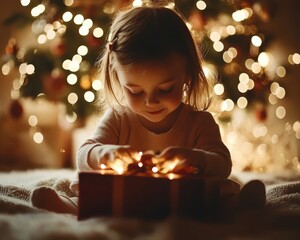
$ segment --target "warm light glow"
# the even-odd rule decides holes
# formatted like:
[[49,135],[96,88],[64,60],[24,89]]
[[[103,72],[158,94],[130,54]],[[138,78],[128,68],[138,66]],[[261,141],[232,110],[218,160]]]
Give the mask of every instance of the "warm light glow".
[[78,47],[77,52],[79,55],[84,56],[88,53],[88,49],[87,46],[83,45],[82,45]]
[[285,67],[281,66],[279,66],[276,71],[277,75],[282,78],[285,77],[286,73],[286,71]]
[[247,98],[244,97],[240,97],[237,101],[237,103],[238,107],[242,109],[246,108],[247,104],[248,106],[248,102]]
[[94,37],[99,38],[101,38],[104,34],[104,32],[102,28],[98,27],[94,29],[93,32]]
[[292,59],[295,64],[300,64],[300,54],[296,53],[292,55]]
[[221,36],[218,32],[214,31],[215,32],[211,32],[210,36],[209,36],[212,41],[214,42],[218,42],[221,38]]
[[64,4],[69,7],[73,5],[74,4],[74,0],[64,0]]
[[68,22],[72,20],[73,16],[74,15],[70,12],[69,11],[65,12],[62,16],[62,18],[64,22]]
[[201,0],[200,0],[196,2],[196,6],[199,10],[203,10],[206,9],[207,6],[205,2]]
[[134,0],[132,4],[133,7],[141,7],[143,5],[143,1],[141,0]]
[[88,102],[93,102],[95,98],[95,95],[92,91],[88,91],[84,93],[84,99]]
[[228,99],[224,100],[221,104],[221,110],[224,111],[229,111],[233,110],[234,106],[234,102],[230,99]]
[[31,1],[29,0],[20,0],[21,5],[24,6],[28,6],[29,5]]
[[35,71],[35,69],[34,65],[30,64],[29,63],[26,67],[26,72],[28,75],[32,75]]
[[102,170],[106,169],[107,168],[105,164],[101,164],[100,167]]
[[70,104],[75,104],[78,100],[78,95],[75,93],[71,93],[69,94],[67,99]]
[[39,44],[43,44],[46,43],[47,39],[47,36],[44,34],[40,34],[42,35],[39,35],[37,40]]
[[226,32],[230,35],[234,35],[236,32],[236,30],[234,26],[230,25],[229,24],[226,28]]
[[278,106],[280,107],[277,107],[276,111],[276,115],[279,119],[283,119],[284,118],[286,114],[286,109],[282,106]]
[[222,42],[218,41],[216,42],[214,42],[213,47],[215,50],[215,51],[220,52],[224,49],[224,44]]
[[74,23],[78,25],[82,24],[84,20],[84,19],[83,15],[79,14],[77,14],[74,18]]
[[92,84],[92,88],[97,91],[101,89],[103,89],[103,84],[101,80],[97,79],[93,81]]
[[33,127],[37,126],[38,122],[38,120],[36,116],[34,115],[30,115],[28,118],[28,124]]
[[45,5],[41,4],[37,5],[36,7],[32,8],[31,13],[32,16],[35,17],[39,16],[41,14],[45,11]]
[[265,52],[261,52],[258,57],[258,63],[263,67],[269,66],[268,65],[270,60],[269,55]]
[[217,83],[214,87],[214,92],[218,95],[222,95],[224,92],[224,88],[223,84],[218,83],[218,85]]
[[140,168],[143,167],[143,163],[141,162],[139,162],[138,165]]
[[260,73],[261,69],[262,69],[260,64],[256,62],[254,62],[251,67],[252,72],[257,74]]
[[258,36],[253,36],[251,39],[252,44],[257,47],[260,47],[262,43],[262,41],[260,37]]
[[157,173],[158,171],[158,169],[155,165],[153,168],[152,166],[152,171],[153,173]]
[[21,75],[25,75],[26,73],[26,71],[27,63],[22,63],[21,65],[20,63],[19,70],[19,71]]
[[70,112],[72,113],[68,113],[66,116],[66,120],[70,123],[74,123],[77,119],[77,114],[74,112]]
[[38,143],[39,144],[43,142],[44,138],[43,134],[40,132],[36,132],[35,134],[34,132],[33,138],[34,142]]
[[76,84],[77,80],[78,80],[76,75],[74,74],[70,74],[67,76],[67,80],[68,84],[72,85]]
[[84,27],[86,26],[81,26],[79,29],[79,34],[82,36],[87,36],[89,33],[89,28]]
[[10,65],[8,64],[4,64],[2,67],[2,74],[4,75],[8,75],[10,73],[11,69]]
[[82,24],[82,26],[83,26],[89,29],[93,26],[93,22],[92,19],[88,18],[84,20]]

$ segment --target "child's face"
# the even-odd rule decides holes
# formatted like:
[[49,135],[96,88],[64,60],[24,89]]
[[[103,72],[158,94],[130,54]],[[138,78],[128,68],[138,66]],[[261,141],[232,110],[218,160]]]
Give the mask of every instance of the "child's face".
[[187,82],[186,63],[183,58],[178,55],[172,55],[161,61],[140,63],[130,67],[121,67],[117,68],[117,74],[124,93],[127,104],[132,111],[152,122],[159,122],[163,120],[171,113],[176,110],[181,103],[184,83]]

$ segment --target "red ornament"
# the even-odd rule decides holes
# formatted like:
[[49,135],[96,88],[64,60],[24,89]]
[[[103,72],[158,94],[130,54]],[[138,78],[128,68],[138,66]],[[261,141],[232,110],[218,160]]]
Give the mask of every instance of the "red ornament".
[[101,38],[97,38],[93,35],[91,34],[87,36],[87,41],[89,46],[93,47],[97,48],[95,47],[100,47],[100,46],[102,42]]
[[256,112],[256,117],[258,121],[263,122],[267,119],[267,111],[265,107],[263,107],[259,108]]
[[10,40],[9,38],[8,44],[6,46],[5,50],[6,54],[15,56],[19,50],[19,46],[18,48],[16,40],[15,38],[11,38]]
[[66,51],[66,46],[65,42],[61,41],[60,41],[53,47],[52,51],[54,55],[60,57],[64,55]]
[[55,71],[50,75],[48,75],[43,78],[43,82],[45,93],[49,99],[54,100],[58,100],[64,95],[66,87],[66,80],[64,75]]
[[12,101],[9,108],[9,112],[12,117],[12,118],[16,119],[20,119],[18,118],[22,117],[24,111],[23,107],[20,102],[19,100],[12,100]]

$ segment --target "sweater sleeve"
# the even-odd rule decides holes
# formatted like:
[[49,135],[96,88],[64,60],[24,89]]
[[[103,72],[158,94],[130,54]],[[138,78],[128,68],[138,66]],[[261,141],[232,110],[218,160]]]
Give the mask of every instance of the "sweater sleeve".
[[196,145],[196,149],[201,151],[206,160],[206,166],[204,174],[208,176],[218,176],[225,179],[229,176],[231,172],[232,164],[230,153],[228,149],[223,142],[221,138],[219,127],[210,113],[206,112],[202,112],[201,121],[201,125],[198,130],[198,134]]
[[116,112],[112,109],[108,109],[98,123],[92,137],[88,139],[82,144],[78,150],[77,157],[77,168],[79,171],[88,170],[92,170],[92,169],[88,162],[90,152],[93,148],[97,146],[101,146],[106,147],[103,145],[114,144],[118,144],[119,135],[120,121]]

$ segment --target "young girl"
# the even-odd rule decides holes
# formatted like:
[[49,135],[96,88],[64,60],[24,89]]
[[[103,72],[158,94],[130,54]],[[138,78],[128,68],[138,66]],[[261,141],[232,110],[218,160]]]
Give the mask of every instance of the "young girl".
[[[157,6],[133,8],[119,13],[112,23],[107,45],[100,62],[100,76],[104,83],[105,101],[109,106],[97,126],[93,136],[84,142],[78,153],[77,166],[79,171],[100,169],[104,166],[113,168],[117,165],[119,169],[126,170],[129,164],[133,162],[139,152],[144,152],[166,161],[172,161],[177,160],[178,164],[171,172],[181,172],[191,169],[198,174],[205,176],[214,176],[224,180],[225,192],[235,194],[239,193],[239,186],[232,181],[226,181],[231,172],[232,164],[229,151],[222,142],[218,126],[210,113],[206,111],[210,104],[213,94],[212,88],[214,83],[208,80],[203,72],[202,57],[191,33],[182,17],[175,11],[165,7]],[[34,191],[32,195],[32,201],[35,206],[58,212],[69,212],[76,213],[77,199],[70,199],[57,195],[53,189],[42,187]],[[73,188],[75,192],[77,185],[74,181]]]

